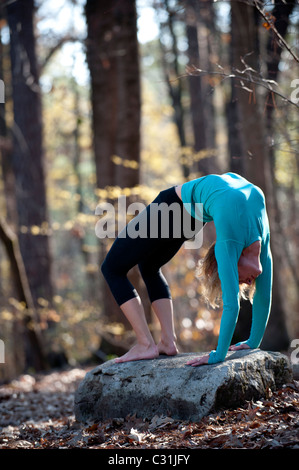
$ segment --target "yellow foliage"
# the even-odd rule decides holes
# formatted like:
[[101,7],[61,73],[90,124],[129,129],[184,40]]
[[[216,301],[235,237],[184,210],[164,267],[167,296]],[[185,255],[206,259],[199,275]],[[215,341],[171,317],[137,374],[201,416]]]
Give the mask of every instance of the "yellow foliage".
[[61,321],[61,317],[56,311],[51,309],[47,313],[47,320],[50,321],[55,322],[57,323]]
[[11,312],[5,309],[3,310],[2,310],[0,315],[2,320],[9,322],[7,321],[13,321],[15,317]]
[[123,324],[121,323],[114,322],[107,325],[105,325],[104,329],[106,332],[116,336],[121,335],[125,333],[125,329]]
[[297,166],[296,155],[294,151],[288,142],[285,142],[281,147],[278,153],[278,157],[276,160],[276,176],[277,180],[280,185],[288,187],[292,186],[295,177],[297,177]]
[[43,307],[48,307],[49,305],[49,304],[48,300],[45,299],[41,297],[40,296],[37,300],[38,304]]
[[191,284],[194,280],[195,275],[194,274],[194,270],[190,270],[186,273],[184,281],[186,283],[184,284],[190,285],[191,285]]
[[39,235],[40,233],[40,227],[39,227],[35,225],[33,226],[31,226],[31,233],[34,235]]
[[124,159],[116,155],[113,155],[111,158],[114,164],[118,165],[122,165],[127,168],[136,169],[140,168],[139,167],[139,163],[136,161],[132,160]]
[[21,302],[16,299],[11,297],[11,298],[8,299],[9,303],[19,311],[24,311],[26,307],[26,306],[25,302]]

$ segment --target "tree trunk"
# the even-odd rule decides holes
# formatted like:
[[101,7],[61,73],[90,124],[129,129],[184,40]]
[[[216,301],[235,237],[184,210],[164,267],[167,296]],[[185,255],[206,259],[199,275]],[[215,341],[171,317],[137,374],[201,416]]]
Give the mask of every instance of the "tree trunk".
[[[189,83],[190,99],[190,106],[194,139],[194,150],[197,152],[206,148],[206,130],[202,91],[202,78],[199,76],[194,76],[190,75],[188,79]],[[187,0],[185,8],[186,10],[186,34],[188,42],[188,54],[189,66],[199,68],[201,67],[199,54],[198,35],[197,25],[198,13],[197,11],[198,5],[195,0]],[[201,162],[198,162],[198,169],[200,172]]]
[[[95,0],[87,0],[86,7],[86,14],[88,27],[87,50],[87,57],[91,78],[94,140],[94,145],[96,164],[97,188],[103,188],[117,184],[121,187],[132,187],[139,183],[140,117],[140,94],[138,49],[136,25],[136,15],[135,2],[127,0],[120,2],[116,0],[103,0],[99,3]],[[131,160],[137,163],[137,169],[133,169],[128,166],[116,164],[112,156],[117,156],[124,160]]]
[[[281,216],[277,194],[278,190],[275,179],[275,152],[272,145],[269,149],[269,160],[273,186],[273,208],[272,225],[274,229],[273,245],[277,266],[283,267],[284,265],[288,265],[294,277],[295,284],[298,284],[298,280],[296,260],[292,259],[288,244],[285,240],[281,222]],[[274,33],[270,32],[267,45],[267,67],[268,79],[276,81],[279,73],[279,64],[281,57],[282,50],[280,46],[280,42],[276,39]],[[281,3],[276,0],[272,14],[275,19],[275,27],[282,38],[285,38],[290,18],[295,6],[295,1],[291,0]],[[269,141],[275,140],[273,121],[273,116],[275,112],[275,108],[273,102],[273,97],[269,95],[266,99],[267,104],[266,113],[266,123]],[[268,334],[263,343],[265,347],[271,346],[272,336],[276,334],[279,329],[285,330],[284,317],[280,316],[277,320],[277,324],[273,322],[269,322]],[[281,279],[277,279],[276,282],[282,290],[282,284]],[[281,296],[280,300],[281,304],[279,308],[283,308]],[[285,349],[287,349],[287,337],[285,341],[286,344]],[[277,278],[280,277],[276,270]],[[275,303],[278,300],[275,296]]]
[[35,308],[30,289],[19,247],[18,240],[14,233],[12,232],[4,220],[0,218],[0,239],[4,246],[10,263],[12,278],[16,294],[16,297],[19,302],[24,304],[25,309],[22,316],[24,328],[25,340],[24,348],[25,352],[25,369],[32,367],[38,371],[45,370],[47,367],[47,360],[43,348],[43,344],[39,329],[37,326],[35,316]]
[[[189,78],[190,102],[191,113],[194,141],[194,150],[198,152],[205,150],[204,156],[195,162],[193,169],[203,175],[217,172],[218,168],[215,152],[215,129],[214,112],[213,95],[210,84],[200,76],[191,76]],[[211,34],[214,29],[213,4],[205,3],[201,3],[196,0],[185,0],[186,20],[186,32],[188,43],[188,52],[189,66],[198,68],[202,70],[210,70],[210,44],[207,31]]]
[[[137,33],[137,18],[135,1],[129,0],[103,0],[99,2],[95,0],[87,0],[85,9],[88,29],[87,46],[87,57],[91,78],[91,94],[93,117],[93,136],[96,168],[97,188],[102,189],[117,186],[121,188],[132,188],[139,184],[140,144],[140,110],[141,106],[139,60]],[[110,291],[104,282],[103,291],[104,314],[111,321],[121,321],[129,326],[112,297]],[[111,240],[103,239],[101,242],[102,260],[105,255]],[[134,269],[134,283],[139,282]]]
[[229,162],[230,170],[241,175],[245,175],[244,164],[244,160],[242,157],[242,147],[239,134],[238,119],[238,109],[234,78],[231,81],[231,93],[230,100],[226,104],[227,127],[228,131],[228,146]]
[[[1,163],[6,209],[6,220],[10,223],[15,223],[16,219],[16,211],[15,188],[15,180],[12,168],[11,162],[12,144],[6,122],[6,112],[7,90],[4,102],[0,104],[0,143]],[[6,75],[4,56],[8,55],[8,47],[2,43],[2,36],[0,30],[0,77],[4,78]],[[2,12],[0,12],[0,18],[2,21]]]
[[[164,77],[168,92],[171,105],[173,109],[174,117],[174,122],[176,126],[179,143],[182,149],[182,158],[184,155],[184,148],[187,144],[185,125],[185,112],[182,98],[183,92],[183,86],[180,77],[179,54],[177,42],[177,38],[174,26],[175,15],[169,5],[169,0],[164,0],[161,4],[161,9],[163,4],[165,9],[164,14],[167,13],[167,21],[161,21],[159,25],[160,29],[159,42],[161,53],[161,64]],[[184,178],[187,178],[190,173],[190,165],[185,163],[185,159],[183,158],[182,169]],[[171,38],[170,46],[166,47],[163,40],[164,35],[169,40]]]
[[[267,132],[266,123],[261,110],[261,98],[254,84],[246,84],[246,87],[251,89],[251,93],[241,87],[239,83],[233,82],[237,106],[237,116],[240,142],[242,152],[240,156],[243,161],[243,176],[247,177],[250,181],[259,186],[265,193],[270,221],[270,226],[275,217],[273,198],[274,194],[273,181],[271,177],[269,150],[267,143]],[[231,2],[232,58],[232,68],[237,69],[244,69],[243,60],[256,71],[260,72],[259,56],[258,25],[257,27],[258,12],[254,7],[238,2]],[[277,243],[273,243],[275,239],[275,230],[272,230],[272,249],[274,264],[273,295],[272,308],[268,327],[266,330],[262,346],[268,349],[282,350],[288,348],[289,340],[286,326],[279,271],[279,256]]]
[[[75,126],[73,131],[74,147],[74,156],[73,167],[77,180],[77,185],[76,192],[79,196],[77,207],[77,213],[82,214],[87,213],[88,209],[85,203],[84,198],[83,182],[80,170],[80,165],[82,157],[80,143],[81,127],[82,117],[80,107],[80,98],[78,85],[74,77],[71,82],[71,89],[73,94],[74,104]],[[92,270],[87,269],[89,265],[93,264],[93,254],[86,249],[85,230],[79,224],[74,229],[73,233],[78,242],[79,251],[81,252],[85,268],[87,285],[86,294],[89,298],[93,298],[97,289],[98,279],[98,274]]]
[[[266,140],[264,120],[260,109],[261,103],[255,85],[246,83],[247,91],[235,80],[233,83],[238,108],[239,134],[242,146],[242,157],[244,164],[244,172],[246,177],[251,181],[255,182],[262,190],[266,192],[265,179],[265,175],[269,167],[268,160],[268,146],[265,145]],[[260,71],[258,30],[257,21],[258,16],[256,11],[253,7],[236,2],[231,2],[231,13],[232,53],[232,68],[241,70],[245,68],[242,59],[251,67],[258,72]]]
[[33,20],[34,4],[32,0],[8,2],[6,9],[8,22],[10,29],[10,47],[14,120],[13,133],[12,167],[15,176],[17,211],[20,247],[34,304],[37,305],[39,296],[51,302],[52,296],[51,263],[48,232],[47,233],[48,221],[44,167],[44,158],[42,146],[42,123],[41,100],[35,51],[35,41],[33,29]]

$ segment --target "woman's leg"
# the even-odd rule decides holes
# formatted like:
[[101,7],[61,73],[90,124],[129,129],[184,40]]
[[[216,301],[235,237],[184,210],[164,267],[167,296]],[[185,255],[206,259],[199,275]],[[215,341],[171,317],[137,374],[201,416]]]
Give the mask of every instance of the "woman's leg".
[[146,320],[143,307],[139,297],[135,297],[121,305],[120,308],[130,323],[136,335],[137,340],[137,344],[132,347],[127,353],[119,358],[115,359],[115,362],[121,363],[122,362],[133,361],[143,359],[153,359],[159,355],[159,351],[149,330]]
[[[169,286],[161,270],[161,266],[167,263],[177,252],[183,244],[184,239],[162,239],[153,241],[151,244],[144,242],[142,252],[140,247],[141,239],[134,246],[134,253],[143,252],[142,260],[138,264],[140,272],[145,283],[152,306],[153,310],[159,321],[161,328],[161,339],[157,346],[155,344],[147,324],[143,307],[140,299],[135,290],[135,297],[121,304],[120,308],[130,323],[136,335],[137,340],[137,344],[130,349],[127,353],[116,360],[116,362],[124,362],[142,359],[148,359],[156,357],[160,354],[173,355],[177,354],[176,337],[174,328],[173,307]],[[126,291],[130,296],[128,281],[126,277],[122,279],[122,285],[126,287]],[[132,250],[126,250],[122,256],[123,257]]]
[[160,354],[173,355],[178,353],[174,323],[173,304],[169,287],[167,281],[162,272],[161,267],[171,260],[181,247],[186,239],[170,238],[171,239],[161,240],[155,251],[153,251],[139,263],[139,269],[146,286],[153,310],[159,321],[161,328],[161,336],[160,341],[157,346]]
[[[116,301],[124,314],[130,323],[136,335],[137,340],[137,344],[132,348],[123,356],[117,359],[116,362],[123,362],[141,359],[147,359],[155,357],[159,355],[158,347],[155,344],[146,322],[144,311],[141,301],[135,289],[128,279],[127,274],[132,267],[138,264],[144,256],[149,256],[152,252],[157,250],[157,246],[161,243],[158,238],[144,237],[131,238],[130,233],[130,228],[128,225],[115,240],[101,267],[102,272]],[[139,224],[139,228],[144,224],[149,229],[149,223],[150,219],[148,206],[146,210],[139,214],[134,220],[134,225]]]
[[153,358],[159,355],[158,349],[150,332],[146,322],[144,310],[139,296],[133,285],[132,285],[127,276],[128,271],[138,263],[144,253],[150,249],[150,241],[147,239],[133,239],[127,236],[125,237],[120,236],[116,238],[101,267],[102,272],[117,303],[131,325],[136,335],[137,341],[136,345],[132,348],[123,356],[117,359],[116,362],[123,362],[136,360]]
[[[123,362],[134,360],[152,358],[157,356],[159,352],[171,355],[176,354],[177,350],[173,321],[173,311],[171,297],[168,285],[159,268],[171,259],[181,246],[185,239],[181,238],[174,238],[170,235],[169,239],[153,238],[148,233],[148,237],[132,239],[128,231],[125,236],[117,237],[102,266],[102,271],[118,304],[135,331],[138,343],[127,353],[116,361]],[[136,291],[127,278],[128,271],[137,264],[138,264],[147,287],[154,311],[157,315],[161,326],[161,340],[157,348],[146,323],[143,307]],[[174,190],[161,193],[153,202],[159,203],[165,201],[165,195],[167,204],[174,202],[181,202]],[[148,231],[150,227],[149,205],[146,210],[134,219],[133,223],[140,226],[146,223]],[[129,230],[127,225],[125,231]]]
[[160,354],[173,355],[177,355],[178,351],[176,343],[177,340],[174,327],[173,308],[172,299],[158,299],[152,303],[152,307],[159,321],[161,328],[161,336],[160,341],[157,346]]

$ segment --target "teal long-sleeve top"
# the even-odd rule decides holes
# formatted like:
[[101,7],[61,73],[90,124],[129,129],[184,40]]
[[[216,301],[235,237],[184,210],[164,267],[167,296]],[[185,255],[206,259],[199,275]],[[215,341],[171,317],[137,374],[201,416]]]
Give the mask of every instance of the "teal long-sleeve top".
[[192,216],[204,222],[214,221],[216,232],[215,252],[222,293],[223,309],[217,348],[209,353],[209,364],[217,363],[224,360],[231,342],[237,321],[240,307],[239,288],[238,261],[243,249],[260,239],[261,244],[260,260],[262,267],[262,273],[256,278],[256,289],[253,300],[252,309],[252,321],[250,335],[246,343],[251,348],[259,347],[266,327],[271,307],[272,287],[272,259],[270,247],[270,233],[264,195],[261,189],[235,173],[227,173],[222,175],[209,175],[187,182],[183,184],[181,194],[183,203]]

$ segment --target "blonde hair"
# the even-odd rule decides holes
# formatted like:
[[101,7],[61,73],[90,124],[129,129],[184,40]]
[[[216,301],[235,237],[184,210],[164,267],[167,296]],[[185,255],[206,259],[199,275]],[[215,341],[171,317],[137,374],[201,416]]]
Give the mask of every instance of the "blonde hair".
[[[199,261],[198,266],[196,271],[196,275],[201,282],[202,286],[201,292],[205,300],[209,303],[212,308],[219,308],[222,304],[222,296],[221,283],[219,278],[218,271],[217,261],[215,255],[215,241],[209,248],[206,254],[203,259]],[[240,284],[239,288],[239,292],[240,298],[247,299],[252,303],[255,290],[255,281],[252,285]]]

